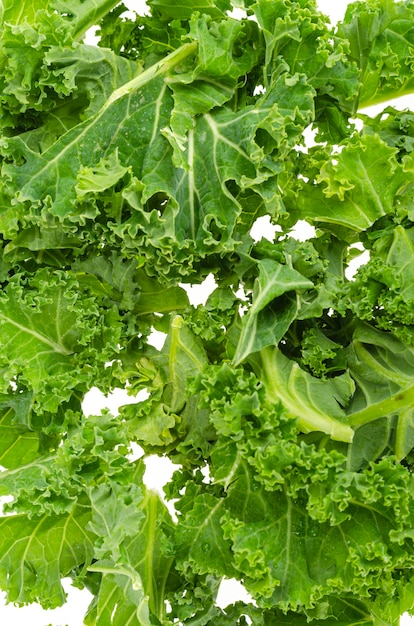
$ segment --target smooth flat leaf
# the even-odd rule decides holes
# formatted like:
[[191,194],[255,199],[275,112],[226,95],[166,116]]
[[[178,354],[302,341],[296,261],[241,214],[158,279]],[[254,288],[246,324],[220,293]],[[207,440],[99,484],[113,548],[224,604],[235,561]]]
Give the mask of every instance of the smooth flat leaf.
[[294,296],[290,297],[282,298],[255,315],[250,315],[250,311],[246,316],[246,319],[242,318],[242,328],[240,337],[235,354],[233,358],[235,364],[239,364],[250,355],[268,346],[277,346],[280,341],[296,318],[298,313],[298,303]]

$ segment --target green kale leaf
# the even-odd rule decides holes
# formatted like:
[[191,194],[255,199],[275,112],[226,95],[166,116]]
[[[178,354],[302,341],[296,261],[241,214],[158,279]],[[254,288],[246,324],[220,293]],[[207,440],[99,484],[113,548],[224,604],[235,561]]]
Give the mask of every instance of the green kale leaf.
[[[65,604],[64,577],[91,594],[85,626],[306,626],[398,626],[402,612],[414,613],[414,113],[386,102],[414,92],[414,1],[368,0],[351,3],[343,19],[334,29],[313,0],[149,0],[145,14],[129,11],[117,0],[4,0],[0,5],[0,493],[0,586],[15,607],[35,602],[49,609]],[[126,393],[118,411],[85,414],[90,391]],[[147,467],[152,456],[175,465],[162,494],[148,487]],[[225,580],[234,579],[249,593],[244,601],[223,603],[219,595]],[[203,303],[194,305],[189,286],[203,286],[206,277],[213,286]],[[384,102],[382,112],[370,116],[364,107]],[[154,330],[164,336],[164,345],[154,346]],[[351,274],[356,257],[366,261]],[[91,27],[99,42],[89,43]],[[311,234],[297,234],[302,224]]]

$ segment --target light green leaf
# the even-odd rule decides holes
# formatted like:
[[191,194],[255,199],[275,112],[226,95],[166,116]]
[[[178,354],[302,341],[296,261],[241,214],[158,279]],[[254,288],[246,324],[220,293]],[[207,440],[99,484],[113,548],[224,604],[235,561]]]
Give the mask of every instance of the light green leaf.
[[117,56],[111,50],[101,50],[95,46],[73,45],[73,37],[81,36],[94,20],[116,4],[115,0],[102,0],[71,3],[70,8],[65,1],[35,3],[28,1],[17,4],[8,1],[2,5],[4,10],[1,42],[2,74],[0,78],[2,111],[0,117],[0,126],[12,128],[21,127],[23,114],[25,114],[24,130],[33,132],[20,132],[21,137],[33,148],[45,150],[64,132],[98,110],[116,87],[128,81],[142,69],[140,65]]
[[72,251],[83,247],[80,239],[72,235],[64,233],[58,226],[42,227],[36,225],[27,228],[22,231],[11,241],[4,247],[4,258],[12,264],[26,259],[31,256],[37,259],[46,260],[52,266],[60,268],[67,257],[68,250]]
[[136,404],[125,405],[122,409],[122,415],[128,419],[128,428],[135,440],[147,451],[160,452],[170,448],[185,449],[187,444],[191,450],[192,445],[206,446],[205,438],[212,434],[204,412],[199,410],[197,401],[189,387],[189,382],[208,365],[207,355],[201,342],[186,326],[181,316],[177,315],[172,318],[169,333],[161,351],[155,351],[136,363],[137,373],[141,375],[141,385],[151,389],[152,393],[148,399]]
[[269,259],[265,259],[258,262],[258,276],[253,294],[253,301],[248,314],[255,315],[266,307],[270,303],[284,293],[297,290],[301,290],[313,287],[313,283],[304,277],[294,269],[276,262]]
[[315,179],[301,185],[296,200],[299,217],[317,222],[343,226],[359,232],[370,227],[382,217],[394,213],[398,196],[403,193],[405,187],[412,183],[412,172],[404,172],[404,167],[396,160],[396,150],[388,146],[376,135],[355,138],[346,144],[340,153],[330,155],[328,160],[319,164]]
[[[25,464],[29,463],[39,456],[39,435],[28,428],[19,424],[15,414],[18,410],[16,406],[14,408],[11,400],[9,407],[7,405],[9,401],[6,399],[0,404],[7,407],[1,408],[0,417],[0,466],[13,469]],[[27,412],[31,404],[31,397],[26,395],[24,401],[25,407],[20,407],[22,411]]]
[[350,408],[351,412],[355,414],[353,419],[354,423],[365,423],[356,417],[369,406],[377,406],[370,411],[378,417],[382,415],[381,411],[382,403],[388,406],[388,411],[392,412],[392,406],[397,410],[410,403],[409,396],[413,385],[414,371],[413,350],[389,334],[375,329],[366,324],[361,324],[354,333],[354,339],[348,350],[348,359],[350,371],[358,386],[358,391],[353,398]]
[[282,338],[296,318],[298,313],[298,303],[295,297],[291,297],[281,298],[272,305],[267,307],[254,316],[249,316],[250,310],[242,320],[242,328],[240,337],[233,360],[235,365],[239,364],[250,355],[268,346],[277,346]]
[[161,15],[162,19],[168,21],[172,18],[181,19],[189,19],[195,12],[210,15],[215,18],[225,17],[225,12],[231,8],[230,2],[227,0],[220,0],[216,1],[210,0],[197,0],[194,2],[190,0],[182,0],[179,6],[171,0],[149,0],[149,6],[153,8]]
[[85,529],[90,517],[89,509],[79,505],[69,515],[60,517],[48,515],[40,518],[29,519],[25,516],[19,515],[0,519],[0,580],[2,588],[7,592],[9,601],[21,604],[38,601],[44,608],[54,608],[63,604],[66,596],[61,584],[61,579],[69,575],[72,570],[90,562],[93,554],[93,535]]
[[322,139],[329,138],[330,142],[337,143],[347,135],[348,117],[355,109],[359,88],[358,72],[356,67],[349,63],[346,44],[329,29],[326,18],[318,11],[316,2],[285,2],[273,3],[260,0],[251,4],[261,28],[266,44],[263,78],[265,87],[272,83],[274,71],[278,71],[281,60],[288,65],[291,74],[305,74],[309,85],[316,90],[315,105],[315,123],[322,135]]
[[[73,275],[60,270],[52,271],[44,267],[24,282],[18,273],[4,291],[0,299],[0,359],[2,366],[7,368],[3,383],[4,392],[17,376],[34,393],[33,404],[35,410],[56,412],[62,403],[68,401],[77,387],[85,391],[100,379],[97,368],[95,377],[90,366],[85,366],[83,360],[88,352],[96,354],[97,347],[101,353],[101,361],[116,352],[115,335],[106,335],[104,321],[100,316],[95,299],[80,290],[78,282]],[[44,403],[40,409],[39,401]]]
[[[343,24],[331,29],[314,0],[148,0],[148,14],[130,13],[116,0],[0,0],[0,468],[0,496],[9,496],[0,519],[0,586],[17,605],[38,601],[47,608],[64,603],[63,576],[94,595],[85,623],[91,626],[241,626],[251,621],[256,626],[397,626],[402,611],[414,612],[414,342],[413,115],[387,108],[381,116],[354,121],[359,106],[413,91],[413,1],[367,0],[350,4]],[[173,520],[160,496],[144,487],[145,456],[156,453],[177,465],[164,491],[176,513]],[[116,414],[82,415],[82,401],[91,388],[140,394]],[[221,610],[216,600],[223,577],[239,580],[254,598]],[[191,306],[182,283],[201,285],[209,275],[218,286],[204,305]],[[371,258],[350,280],[351,259],[365,250]],[[310,240],[302,241],[295,224],[302,219],[315,228]],[[167,334],[161,351],[152,346],[151,329]],[[101,39],[98,46],[82,43],[90,26]],[[260,217],[265,221],[264,240],[255,241]],[[131,462],[134,444],[141,446],[144,458]],[[315,132],[316,145],[308,147],[308,132]]]
[[[93,493],[92,501],[95,511],[90,527],[99,537],[101,557],[107,550],[107,557],[99,560],[88,568],[90,572],[98,572],[102,574],[102,579],[95,603],[91,606],[86,619],[86,623],[98,626],[123,626],[127,623],[133,626],[151,626],[153,617],[163,621],[166,614],[165,596],[171,583],[169,578],[174,559],[172,554],[165,554],[168,534],[172,531],[172,523],[168,512],[157,494],[149,491],[140,497],[136,489],[139,499],[128,503],[129,496],[121,490],[118,494],[125,499],[121,504],[122,511],[117,509],[117,501],[116,492],[107,488],[100,488]],[[112,532],[117,533],[118,541],[112,536]]]
[[197,338],[186,326],[181,316],[177,315],[172,318],[170,330],[163,348],[162,352],[168,359],[168,381],[165,399],[169,407],[173,410],[182,410],[185,401],[186,389],[188,380],[200,372],[207,365],[208,361],[202,344]]
[[373,117],[360,113],[359,118],[363,121],[364,125],[363,132],[369,134],[375,133],[379,135],[383,141],[392,147],[397,148],[402,156],[411,153],[414,149],[414,117],[412,112],[408,110],[402,111],[391,106],[387,106],[377,116]]
[[78,181],[76,187],[77,196],[82,197],[89,193],[94,193],[101,192],[115,185],[119,180],[123,178],[128,171],[128,168],[122,166],[119,161],[117,149],[106,158],[102,159],[95,167],[87,167],[80,169],[78,176]]
[[[122,223],[111,224],[111,229],[133,249],[143,238],[138,251],[144,256],[166,254],[182,273],[189,271],[183,261],[195,255],[195,259],[227,249],[231,250],[236,246],[235,231],[239,217],[243,211],[242,201],[247,192],[256,197],[258,206],[274,206],[279,193],[275,179],[280,167],[271,155],[275,152],[282,154],[293,147],[313,115],[313,91],[301,77],[291,78],[282,73],[268,92],[253,105],[239,113],[224,109],[198,116],[187,136],[182,163],[183,169],[174,167],[171,161],[176,145],[170,146],[171,135],[162,130],[169,126],[172,109],[171,94],[160,74],[169,72],[175,64],[194,52],[194,44],[188,44],[170,55],[160,67],[150,68],[115,92],[95,116],[71,129],[41,154],[34,152],[18,137],[8,140],[7,150],[20,154],[25,161],[22,165],[4,164],[4,174],[19,203],[31,202],[33,214],[38,215],[37,206],[50,203],[50,213],[68,224],[85,220],[83,204],[76,208],[77,190],[83,194],[90,183],[85,182],[94,171],[95,188],[97,171],[113,169],[112,160],[117,153],[116,180],[129,168],[134,177],[125,187],[122,196],[130,206],[131,217]],[[141,142],[131,151],[130,138],[139,131]],[[289,87],[290,100],[285,96]],[[248,218],[254,221],[255,212]]]
[[[220,617],[216,616],[211,622],[211,626],[232,626],[238,622],[235,620],[248,616],[252,619],[255,626],[309,626],[309,620],[308,616],[295,613],[290,611],[286,613],[279,610],[265,610],[253,607],[242,602],[238,602],[233,605],[228,606],[224,609],[226,614]],[[332,619],[337,625],[358,626],[373,626],[374,622],[374,618],[367,607],[363,602],[356,601],[349,599],[343,600],[339,598],[329,603],[324,601],[324,608],[317,608],[312,612],[308,610],[308,614],[312,619],[313,626],[326,626],[328,619]]]
[[75,38],[83,34],[112,8],[117,4],[117,0],[76,0],[70,3],[66,0],[41,0],[40,2],[32,0],[25,0],[17,5],[11,0],[5,0],[2,4],[0,15],[1,21],[14,24],[19,24],[23,22],[35,24],[37,20],[51,15],[55,12],[62,20],[72,32]]
[[260,48],[258,31],[254,22],[229,19],[213,22],[205,16],[195,13],[191,19],[189,37],[198,44],[198,63],[188,72],[178,74],[168,78],[168,83],[173,92],[174,104],[171,120],[171,132],[168,128],[163,131],[175,148],[174,157],[178,166],[182,158],[181,153],[186,142],[186,134],[193,126],[194,117],[223,105],[234,97],[241,78],[250,72],[257,62]]
[[394,332],[397,337],[411,345],[410,334],[409,330],[414,322],[414,298],[412,261],[414,257],[414,231],[412,227],[405,228],[397,224],[392,230],[385,229],[374,233],[374,242],[368,263],[359,269],[354,281],[348,285],[346,296],[343,301],[346,307],[354,312],[360,319],[369,320],[374,319],[379,328]]
[[343,22],[339,24],[338,35],[348,41],[350,46],[350,58],[358,67],[361,73],[361,86],[359,98],[359,107],[364,107],[412,92],[414,88],[412,69],[414,60],[413,46],[414,42],[414,32],[413,25],[414,11],[411,2],[395,2],[391,0],[371,0],[367,2],[352,3],[347,10]]
[[138,272],[138,278],[140,290],[139,299],[135,307],[135,311],[137,315],[143,315],[149,312],[178,312],[189,307],[189,300],[186,292],[183,288],[176,286],[168,287],[161,285],[156,281],[147,277],[143,272]]
[[222,518],[225,510],[224,499],[218,499],[206,493],[196,496],[193,500],[193,504],[188,514],[182,517],[176,534],[177,548],[177,558],[181,568],[185,571],[194,571],[199,574],[204,574],[210,572],[220,576],[234,577],[235,572],[233,561],[231,542],[226,539],[223,531]]

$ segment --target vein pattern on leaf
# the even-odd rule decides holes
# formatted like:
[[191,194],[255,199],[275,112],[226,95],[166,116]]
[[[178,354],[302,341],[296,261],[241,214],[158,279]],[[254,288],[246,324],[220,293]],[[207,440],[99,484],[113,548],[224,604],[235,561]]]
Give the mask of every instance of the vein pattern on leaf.
[[[4,0],[0,5],[0,459],[0,496],[9,496],[0,519],[0,585],[12,602],[54,607],[64,603],[63,576],[93,595],[85,620],[86,626],[203,626],[282,625],[398,626],[402,612],[414,612],[414,257],[414,115],[389,106],[372,118],[357,108],[414,90],[414,2],[371,0],[353,2],[336,28],[317,9],[317,1],[148,0],[148,13],[134,16],[117,0]],[[156,454],[175,463],[175,471],[163,490],[176,515],[144,484],[146,457]],[[123,389],[131,398],[116,414],[84,415],[83,400],[93,386],[105,395]],[[223,577],[239,580],[254,599],[218,607],[217,598]],[[193,307],[186,293],[188,284],[201,285],[209,275],[217,285],[204,304]],[[302,219],[316,229],[306,242],[295,234]],[[85,43],[85,31],[97,26],[98,46]],[[153,329],[167,336],[161,349],[152,346]],[[370,258],[349,278],[354,258]],[[254,235],[262,217],[268,225],[261,240]],[[130,456],[136,445],[142,457]]]
[[[45,609],[60,606],[65,596],[60,580],[74,568],[82,564],[90,558],[93,552],[93,544],[90,536],[84,529],[89,517],[89,512],[78,507],[68,516],[54,519],[49,516],[29,521],[19,516],[5,518],[0,521],[1,532],[2,556],[0,562],[0,573],[4,586],[8,589],[10,600],[20,603],[36,601],[40,598]],[[74,545],[78,546],[76,552],[72,549]],[[45,551],[48,557],[45,561]]]

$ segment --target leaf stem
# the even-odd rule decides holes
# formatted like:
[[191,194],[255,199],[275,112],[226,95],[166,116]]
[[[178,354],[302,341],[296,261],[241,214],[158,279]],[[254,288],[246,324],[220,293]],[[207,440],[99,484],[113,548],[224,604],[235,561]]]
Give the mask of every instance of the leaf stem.
[[363,113],[366,108],[377,105],[382,104],[386,105],[388,102],[391,107],[393,101],[399,98],[410,95],[414,94],[414,88],[407,89],[401,89],[400,91],[392,92],[386,94],[382,94],[378,96],[374,96],[366,100],[359,101],[358,104],[356,113]]
[[367,407],[348,416],[349,422],[351,426],[361,426],[374,420],[384,416],[391,415],[414,405],[414,385],[413,385],[403,390],[401,390],[389,397],[375,404],[372,404]]
[[163,59],[135,77],[114,91],[103,106],[103,110],[104,110],[117,100],[122,97],[129,94],[145,85],[153,79],[161,74],[167,73],[171,69],[186,58],[195,52],[197,48],[197,42],[191,42],[183,45],[168,55]]
[[316,431],[320,431],[328,435],[334,440],[350,443],[353,438],[354,432],[350,425],[332,417],[311,403],[306,396],[302,397],[299,392],[300,384],[296,385],[296,377],[299,373],[299,367],[296,363],[292,365],[289,373],[279,371],[280,366],[275,357],[277,351],[271,348],[264,348],[260,352],[262,367],[261,378],[266,388],[269,399],[277,405],[280,401],[291,415],[297,419],[298,428],[305,433]]

